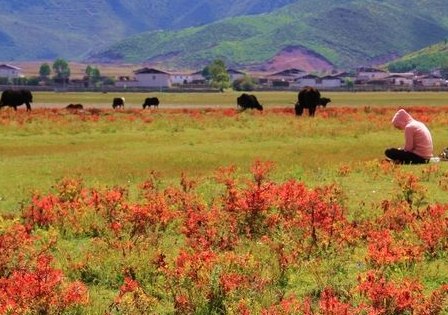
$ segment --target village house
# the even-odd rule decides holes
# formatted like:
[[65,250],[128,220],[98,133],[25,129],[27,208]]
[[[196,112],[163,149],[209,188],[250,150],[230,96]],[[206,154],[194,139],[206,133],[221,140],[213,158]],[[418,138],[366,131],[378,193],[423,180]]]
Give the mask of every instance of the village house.
[[414,77],[415,77],[413,73],[394,73],[396,74],[391,74],[383,79],[389,83],[389,85],[398,86],[413,86],[414,84]]
[[0,78],[5,78],[12,79],[22,77],[22,75],[21,68],[12,65],[6,64],[1,64],[0,67]]
[[301,77],[307,74],[303,71],[299,69],[293,68],[289,68],[291,69],[286,69],[279,72],[274,73],[267,76],[266,75],[265,80],[262,81],[268,86],[273,87],[289,87],[290,85],[294,85],[295,80],[300,77]]
[[296,78],[299,77],[303,76],[307,74],[306,72],[300,69],[294,68],[289,68],[276,73],[275,74],[275,75],[282,76],[287,76]]
[[245,75],[245,73],[234,69],[227,69],[227,72],[229,76],[230,80],[230,82],[232,82],[239,79],[243,78]]
[[309,86],[318,87],[321,85],[321,78],[316,75],[310,74],[303,76],[296,79],[295,78],[294,86],[301,87]]
[[147,67],[134,71],[136,81],[138,82],[138,86],[147,87],[158,87],[163,88],[170,87],[171,83],[170,79],[171,77],[169,73],[159,70],[152,68],[148,68]]
[[444,85],[444,81],[440,75],[430,74],[429,75],[425,75],[418,77],[416,81],[417,81],[419,85],[426,87],[435,87],[439,86]]
[[167,88],[171,87],[171,75],[166,72],[152,68],[145,67],[134,71],[135,77],[129,80],[120,81],[122,80],[116,81],[115,86],[127,88],[125,87],[135,87],[158,88]]
[[371,81],[382,80],[386,78],[389,74],[388,72],[380,69],[365,67],[361,67],[357,69],[356,83],[361,84]]
[[266,86],[271,87],[289,87],[290,85],[294,80],[294,78],[290,77],[280,76],[274,75],[270,75],[261,80],[260,78],[259,82]]
[[170,76],[171,83],[174,85],[178,85],[191,84],[193,81],[193,76],[192,74],[178,73],[171,73]]
[[195,84],[205,84],[206,82],[206,81],[202,73],[202,70],[198,71],[197,71],[191,74],[192,79],[192,83]]
[[326,88],[337,88],[342,86],[343,82],[343,81],[339,76],[335,75],[329,75],[321,78],[321,87]]

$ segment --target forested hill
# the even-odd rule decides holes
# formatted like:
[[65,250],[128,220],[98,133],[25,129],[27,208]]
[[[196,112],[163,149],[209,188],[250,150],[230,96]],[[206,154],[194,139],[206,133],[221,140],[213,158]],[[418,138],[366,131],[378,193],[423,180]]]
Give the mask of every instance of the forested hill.
[[145,32],[119,42],[106,49],[91,55],[90,60],[102,61],[161,62],[175,66],[201,66],[212,58],[221,58],[231,65],[261,64],[269,61],[282,51],[294,49],[310,54],[337,67],[346,67],[381,63],[444,40],[448,35],[448,1],[444,0],[320,0],[298,0],[293,3],[270,13],[255,16],[230,18],[207,25],[168,32]]
[[62,57],[68,59],[80,59],[91,51],[95,51],[134,34],[152,30],[170,30],[207,24],[228,17],[256,14],[268,12],[295,1],[291,0],[166,0],[105,0],[101,1],[83,0],[0,0],[0,60],[6,61],[13,60],[23,60],[52,59],[56,57]]
[[347,67],[382,63],[445,40],[448,36],[448,1],[444,0],[214,0],[106,0],[100,1],[80,0],[76,1],[62,0],[0,0],[0,61],[53,59],[57,57],[73,60],[83,60],[91,62],[160,62],[168,66],[179,67],[200,67],[219,57],[231,66],[264,65],[285,52],[296,52],[334,67]]
[[400,58],[388,64],[389,70],[393,72],[405,72],[414,70],[427,71],[439,68],[448,69],[448,40],[444,40],[444,41],[430,46],[425,48],[418,51],[407,54]]

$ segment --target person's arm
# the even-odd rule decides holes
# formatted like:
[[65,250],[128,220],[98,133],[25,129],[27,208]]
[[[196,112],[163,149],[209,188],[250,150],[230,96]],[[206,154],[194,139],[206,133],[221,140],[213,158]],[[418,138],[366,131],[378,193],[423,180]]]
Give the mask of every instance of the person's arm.
[[405,128],[404,132],[405,142],[404,150],[410,152],[412,152],[414,148],[414,129],[412,128]]

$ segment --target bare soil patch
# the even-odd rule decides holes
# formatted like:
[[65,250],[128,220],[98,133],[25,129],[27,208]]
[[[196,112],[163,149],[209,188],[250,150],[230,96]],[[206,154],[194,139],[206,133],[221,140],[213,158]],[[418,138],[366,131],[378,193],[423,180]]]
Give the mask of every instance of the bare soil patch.
[[262,64],[256,65],[254,68],[265,71],[274,72],[292,68],[295,68],[303,70],[307,72],[320,71],[329,71],[335,67],[327,60],[323,57],[315,53],[303,48],[299,47],[288,47],[281,51],[270,60]]
[[[141,65],[137,64],[99,64],[91,63],[69,62],[69,65],[71,73],[71,79],[81,79],[85,75],[85,71],[88,65],[98,68],[101,74],[101,75],[116,78],[120,76],[133,76],[133,71],[142,67]],[[9,63],[20,68],[21,68],[23,73],[26,77],[37,76],[39,75],[39,71],[41,64],[48,63],[51,67],[54,61],[51,61],[25,61],[11,62]]]

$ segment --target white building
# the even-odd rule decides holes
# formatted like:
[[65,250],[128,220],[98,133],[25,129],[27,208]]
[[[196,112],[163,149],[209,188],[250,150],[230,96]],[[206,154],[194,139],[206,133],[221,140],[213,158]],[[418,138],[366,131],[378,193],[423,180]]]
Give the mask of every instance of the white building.
[[389,74],[389,73],[383,70],[374,68],[362,67],[357,69],[357,75],[356,80],[359,81],[364,82],[374,80],[380,80],[385,78],[390,75]]
[[309,86],[316,87],[320,86],[321,84],[321,78],[320,78],[317,76],[312,74],[308,74],[308,75],[303,76],[296,79],[295,82],[294,86],[301,87]]
[[413,73],[406,74],[404,73],[402,74],[393,74],[385,78],[389,83],[389,84],[397,86],[413,86],[414,81],[414,77]]
[[0,67],[0,77],[5,78],[12,79],[17,78],[22,76],[21,69],[21,68],[7,64],[1,64]]
[[157,87],[155,88],[169,87],[172,85],[170,80],[171,76],[169,73],[158,70],[153,68],[148,68],[146,67],[135,71],[134,70],[135,78],[139,87]]
[[206,81],[202,73],[202,70],[198,71],[197,71],[191,74],[192,79],[192,83],[197,83],[202,84]]
[[418,82],[423,86],[428,87],[440,86],[444,84],[444,81],[441,76],[437,75],[431,74],[429,75],[425,75],[418,78]]
[[170,77],[171,84],[183,85],[184,84],[191,84],[193,81],[193,76],[192,74],[178,73],[172,73],[171,72]]
[[341,87],[342,83],[342,81],[340,77],[338,76],[333,76],[329,75],[321,78],[321,86],[324,87],[332,88]]
[[146,68],[139,69],[134,72],[135,77],[127,80],[122,80],[116,81],[115,85],[121,87],[137,87],[160,88],[167,88],[171,87],[171,76],[169,73],[158,70],[153,68],[149,68],[145,67]]

